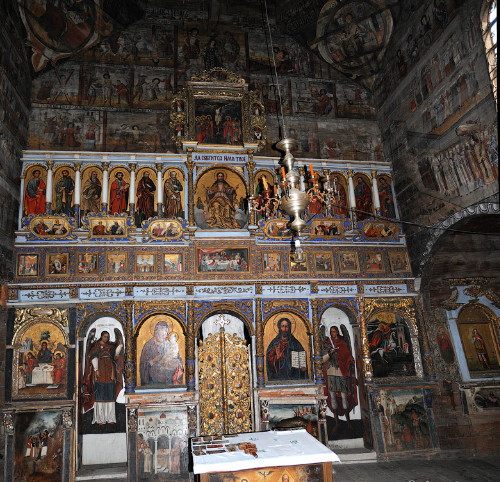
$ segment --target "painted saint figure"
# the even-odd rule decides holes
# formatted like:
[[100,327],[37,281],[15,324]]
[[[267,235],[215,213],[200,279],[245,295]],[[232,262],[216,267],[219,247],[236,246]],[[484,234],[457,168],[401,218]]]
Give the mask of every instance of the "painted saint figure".
[[371,189],[361,177],[357,177],[357,183],[355,187],[356,210],[357,208],[356,216],[358,220],[362,220],[367,218],[371,216],[372,210],[372,204]]
[[137,198],[136,206],[137,216],[137,227],[140,227],[143,221],[153,217],[154,211],[154,193],[156,190],[156,185],[150,177],[149,171],[145,171],[142,178],[138,183],[136,192]]
[[41,348],[38,353],[37,357],[38,363],[51,363],[52,361],[52,353],[50,349],[48,348],[48,344],[46,341],[42,341],[41,346]]
[[181,192],[183,191],[183,187],[181,183],[177,178],[177,172],[173,170],[169,172],[169,176],[164,185],[164,201],[165,205],[164,212],[166,218],[182,217],[183,213],[181,197]]
[[24,200],[25,215],[36,214],[41,214],[45,213],[46,193],[46,185],[43,179],[40,177],[41,171],[37,169],[33,171],[33,176],[28,182],[26,188]]
[[127,210],[128,198],[128,193],[130,185],[124,179],[124,174],[120,171],[115,174],[115,179],[111,185],[110,196],[110,201],[109,210],[110,214],[119,214]]
[[116,399],[122,388],[123,384],[124,346],[121,331],[115,328],[115,342],[110,342],[110,335],[108,331],[102,331],[99,339],[94,342],[96,329],[92,329],[87,338],[87,347],[85,365],[85,371],[82,386],[84,412],[94,409],[92,422],[100,425],[116,423],[115,405]]
[[483,338],[475,327],[472,332],[472,343],[475,348],[477,357],[483,369],[492,369],[493,367],[491,366],[486,344]]
[[270,343],[266,351],[267,373],[269,381],[270,380],[304,379],[308,377],[307,370],[307,366],[306,353],[299,340],[294,337],[291,332],[292,328],[292,323],[287,317],[283,317],[277,322],[278,334]]
[[[349,414],[358,403],[356,386],[357,382],[355,375],[355,362],[351,352],[350,345],[340,333],[338,326],[330,326],[330,336],[325,338],[323,345],[323,370],[326,383],[327,397],[327,404],[334,414],[337,425],[339,421],[339,416],[345,416],[349,425],[350,419]],[[347,334],[347,330],[343,333]]]
[[225,174],[222,172],[217,172],[215,182],[208,188],[206,188],[206,201],[208,208],[209,217],[206,221],[210,227],[229,228],[238,228],[240,227],[235,218],[236,208],[235,204],[236,196],[236,192],[239,186],[233,187],[225,180]]
[[163,321],[159,321],[155,327],[153,337],[146,342],[142,350],[140,360],[140,367],[141,385],[151,385],[155,384],[168,385],[178,385],[182,384],[183,376],[184,372],[183,363],[178,351],[178,344],[174,334],[169,335],[169,328],[167,322]]
[[65,214],[69,216],[73,216],[73,209],[72,204],[75,185],[73,180],[70,176],[69,170],[62,170],[62,176],[57,183],[55,189],[55,206],[54,213],[61,214]]
[[81,208],[83,213],[90,213],[88,212],[96,213],[100,212],[101,208],[101,194],[102,188],[100,180],[99,180],[97,171],[92,171],[90,177],[86,181],[83,187],[81,202]]

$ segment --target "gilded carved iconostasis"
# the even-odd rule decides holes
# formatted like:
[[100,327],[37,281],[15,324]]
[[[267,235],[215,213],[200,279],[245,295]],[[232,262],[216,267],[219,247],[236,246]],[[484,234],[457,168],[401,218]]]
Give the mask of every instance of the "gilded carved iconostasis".
[[[301,427],[332,448],[368,449],[383,459],[409,453],[429,454],[454,444],[440,433],[448,410],[456,418],[485,413],[498,417],[499,336],[498,305],[487,265],[485,279],[453,278],[449,262],[437,281],[438,268],[415,279],[415,267],[436,248],[436,238],[425,238],[429,224],[460,216],[461,209],[492,196],[498,177],[498,158],[486,66],[481,63],[478,26],[467,19],[464,36],[457,37],[457,27],[476,8],[456,2],[300,2],[291,0],[270,8],[271,40],[259,2],[124,2],[120,15],[111,13],[109,2],[21,2],[21,17],[30,44],[24,53],[3,51],[2,66],[23,58],[32,79],[30,91],[6,81],[4,94],[17,114],[5,111],[10,124],[2,128],[2,142],[12,142],[9,164],[20,158],[19,210],[9,201],[0,205],[2,233],[11,217],[15,239],[6,328],[5,441],[16,462],[4,470],[5,479],[68,480],[86,465],[124,464],[128,480],[189,480],[189,439],[199,436]],[[294,232],[285,200],[294,189],[303,195],[305,228]],[[490,214],[498,207],[494,202],[479,204],[475,212]],[[275,146],[285,135],[293,141],[286,153]],[[476,105],[484,106],[485,118],[478,121]],[[12,176],[6,159],[1,170]],[[436,296],[436,284],[448,286]]]

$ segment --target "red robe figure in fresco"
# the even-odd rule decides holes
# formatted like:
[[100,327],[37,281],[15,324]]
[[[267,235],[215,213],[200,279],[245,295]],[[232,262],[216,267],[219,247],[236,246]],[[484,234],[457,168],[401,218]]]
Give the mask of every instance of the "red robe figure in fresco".
[[323,343],[323,367],[326,386],[327,404],[334,414],[337,424],[339,416],[345,416],[349,424],[350,422],[349,414],[358,404],[355,371],[355,362],[351,352],[350,346],[340,334],[338,327],[332,326],[330,329],[330,336],[325,339]]
[[119,214],[127,210],[128,198],[128,192],[130,185],[124,180],[123,176],[123,172],[117,172],[115,181],[111,184],[110,195],[110,199],[109,210],[110,214]]
[[25,215],[36,214],[41,214],[45,213],[46,193],[46,185],[44,181],[40,176],[41,172],[40,170],[33,170],[33,176],[27,184],[24,199]]

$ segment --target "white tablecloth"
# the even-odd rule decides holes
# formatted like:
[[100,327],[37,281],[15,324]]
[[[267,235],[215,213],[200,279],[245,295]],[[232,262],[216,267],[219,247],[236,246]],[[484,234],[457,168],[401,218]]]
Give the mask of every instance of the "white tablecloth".
[[54,367],[49,364],[40,364],[39,366],[34,368],[32,372],[32,385],[45,384],[52,384],[53,382],[52,372]]
[[[193,455],[193,470],[195,474],[241,470],[264,467],[299,465],[328,462],[340,462],[337,455],[311,435],[304,429],[288,431],[271,431],[239,434],[235,437],[228,438],[230,444],[236,444],[244,442],[251,442],[257,446],[257,458],[240,450],[234,452],[214,453],[207,453],[207,455]],[[221,442],[214,441],[213,445]]]

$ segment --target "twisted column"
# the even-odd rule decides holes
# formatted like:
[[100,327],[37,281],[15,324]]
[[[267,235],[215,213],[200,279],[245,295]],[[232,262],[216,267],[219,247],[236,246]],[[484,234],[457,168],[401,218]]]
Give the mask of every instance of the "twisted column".
[[195,163],[192,159],[192,148],[188,148],[188,158],[186,162],[186,166],[188,171],[188,224],[190,228],[195,228],[194,209],[194,195],[195,197],[194,188],[194,177],[193,179]]
[[313,349],[314,371],[314,375],[315,383],[320,384],[324,384],[323,375],[322,350],[320,336],[319,337],[320,329],[319,325],[320,323],[318,311],[319,306],[319,299],[312,299],[308,302],[310,302],[312,314],[313,334]]

